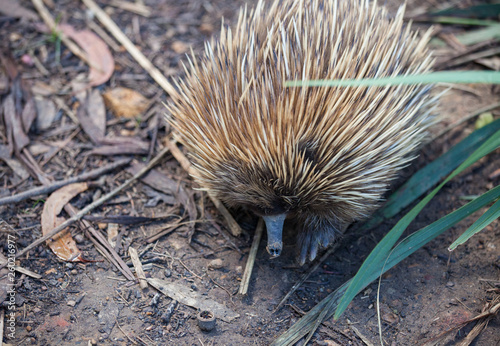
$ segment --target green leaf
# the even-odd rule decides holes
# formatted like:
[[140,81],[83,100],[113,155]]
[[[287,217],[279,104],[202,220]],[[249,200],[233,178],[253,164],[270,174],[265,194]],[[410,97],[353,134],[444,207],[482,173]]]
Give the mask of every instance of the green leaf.
[[383,207],[372,215],[368,221],[360,227],[361,230],[367,230],[381,223],[386,219],[393,217],[424,194],[464,161],[466,157],[479,147],[487,138],[500,129],[500,119],[495,121],[474,132],[457,144],[444,154],[417,172],[389,197]]
[[[475,83],[500,84],[500,72],[494,71],[444,71],[425,74],[415,75],[400,75],[388,77],[378,78],[350,79],[338,80],[322,80],[300,81],[285,81],[285,87],[301,87],[305,86],[310,87],[367,86],[409,85],[422,84],[449,83],[463,83],[468,84]],[[500,28],[498,32],[500,36]]]
[[[499,185],[463,206],[431,224],[415,232],[395,246],[388,259],[380,263],[373,271],[369,278],[371,281],[366,284],[360,291],[366,287],[374,280],[408,257],[423,246],[468,216],[484,207],[500,197],[500,185]],[[326,319],[330,318],[334,313],[342,294],[353,280],[349,280],[330,294],[313,308],[288,330],[272,343],[273,346],[282,345],[291,345],[297,342],[308,333],[314,333],[315,322],[322,316]]]
[[496,219],[500,217],[500,200],[499,200],[491,207],[470,227],[454,242],[449,246],[449,251],[453,251],[456,247],[464,243],[470,239],[474,235],[479,232]]
[[405,230],[418,214],[426,205],[439,191],[443,186],[453,178],[478,160],[491,152],[500,146],[500,130],[494,134],[485,142],[456,169],[437,187],[432,191],[404,216],[382,240],[376,246],[364,262],[358,272],[353,279],[346,292],[342,298],[335,314],[335,319],[338,319],[358,292],[370,282],[369,279],[378,266],[385,261],[392,248]]

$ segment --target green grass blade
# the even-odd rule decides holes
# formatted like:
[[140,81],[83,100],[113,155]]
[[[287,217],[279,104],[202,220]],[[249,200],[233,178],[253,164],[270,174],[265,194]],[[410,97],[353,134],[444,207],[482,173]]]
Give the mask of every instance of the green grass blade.
[[[426,244],[468,216],[484,207],[500,197],[500,185],[487,192],[453,212],[414,233],[399,243],[390,254],[386,262],[381,262],[370,277],[371,281],[364,286],[361,290],[370,284],[374,280],[412,254]],[[334,291],[314,307],[288,330],[272,343],[273,346],[282,345],[292,345],[298,341],[307,334],[314,331],[315,321],[322,316],[326,319],[330,318],[334,313],[342,294],[352,281],[349,280]]]
[[430,84],[441,83],[464,83],[468,84],[475,83],[500,84],[500,72],[494,71],[444,71],[442,72],[436,72],[418,75],[401,75],[389,77],[375,78],[336,80],[322,80],[300,81],[285,81],[285,87],[319,87],[360,86],[377,86],[400,85]]
[[500,146],[500,131],[497,131],[472,154],[456,169],[437,187],[432,191],[404,216],[382,240],[376,246],[364,262],[342,298],[335,314],[335,319],[338,319],[358,292],[369,283],[368,279],[371,274],[379,265],[385,261],[392,248],[397,241],[408,226],[426,205],[439,191],[445,184],[472,164]]
[[469,25],[477,26],[481,26],[498,25],[498,21],[489,20],[485,20],[470,18],[464,18],[444,16],[435,16],[437,17],[432,17],[427,21],[443,24]]
[[473,132],[459,143],[454,146],[448,151],[437,159],[427,165],[416,173],[388,198],[386,202],[382,208],[373,214],[367,222],[361,226],[360,230],[367,230],[378,225],[386,219],[393,217],[424,194],[450,173],[464,161],[466,157],[476,150],[482,143],[494,133],[500,129],[500,119],[499,119]]
[[438,11],[431,14],[434,16],[461,16],[469,18],[471,17],[484,18],[494,18],[500,16],[500,4],[482,4],[480,5],[472,6],[465,8],[460,9],[458,8],[454,8]]
[[454,242],[449,246],[449,252],[453,250],[458,246],[464,243],[474,235],[479,232],[496,219],[500,217],[500,200],[499,200],[491,207],[470,227]]

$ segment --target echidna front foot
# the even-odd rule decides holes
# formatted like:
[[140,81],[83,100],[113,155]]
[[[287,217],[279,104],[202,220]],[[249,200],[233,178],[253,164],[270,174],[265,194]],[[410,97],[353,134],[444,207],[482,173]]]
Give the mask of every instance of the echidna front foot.
[[317,256],[318,250],[325,248],[329,245],[334,241],[335,237],[336,230],[330,227],[325,227],[317,229],[307,229],[302,232],[299,232],[298,239],[298,245],[300,248],[300,252],[297,260],[301,266],[306,262],[307,258],[312,262]]

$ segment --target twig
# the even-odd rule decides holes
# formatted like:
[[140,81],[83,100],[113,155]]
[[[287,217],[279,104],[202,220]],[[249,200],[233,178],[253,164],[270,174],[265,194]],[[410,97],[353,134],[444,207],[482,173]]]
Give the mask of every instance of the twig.
[[[34,272],[17,265],[14,265],[13,267],[15,271],[26,275],[36,279],[40,279],[43,277],[39,274]],[[4,259],[0,258],[0,265],[4,266],[8,263],[7,260],[2,260]]]
[[121,332],[127,337],[129,341],[133,343],[135,345],[137,345],[137,342],[136,342],[127,335],[129,334],[125,333],[125,332],[122,328],[118,322],[117,318],[115,318],[116,324]]
[[[85,52],[81,50],[79,46],[72,41],[62,32],[57,32],[63,43],[67,46],[70,51],[90,66],[94,68],[101,69],[90,62]],[[42,0],[31,0],[34,6],[38,12],[40,16],[51,31],[57,31],[57,26],[50,13],[46,8]]]
[[44,236],[35,241],[19,252],[17,253],[16,257],[20,257],[30,250],[64,230],[64,229],[80,219],[89,212],[107,201],[129,186],[139,178],[149,171],[149,170],[159,162],[169,150],[168,148],[164,148],[147,166],[142,169],[131,178],[114,190],[103,196],[89,205]]
[[[229,228],[233,236],[237,237],[241,235],[243,232],[241,228],[229,212],[225,207],[220,200],[219,200],[209,192],[208,193],[209,197],[215,206],[226,220]],[[180,150],[175,143],[176,142],[166,140],[165,143],[176,160],[180,163],[181,167],[191,175],[195,175],[197,173],[187,158]]]
[[16,203],[25,200],[29,198],[38,196],[48,194],[62,187],[73,183],[85,181],[98,177],[103,175],[103,174],[130,163],[131,159],[122,159],[105,166],[77,176],[64,180],[52,183],[49,185],[42,186],[20,193],[16,195],[2,198],[0,198],[0,206],[2,205]]
[[365,345],[370,346],[374,346],[374,344],[369,341],[367,337],[366,337],[356,328],[351,324],[350,327],[358,337],[362,340]]
[[5,315],[5,311],[4,309],[0,309],[0,340],[4,341],[3,340],[3,336]]
[[264,223],[262,218],[260,218],[258,223],[256,229],[254,237],[245,269],[240,286],[239,293],[242,295],[247,295],[248,287],[256,256],[263,232],[264,227]]
[[[133,281],[135,278],[129,267],[110,245],[101,233],[96,230],[87,220],[80,220],[83,227],[87,233],[87,237],[93,242],[97,249],[102,255],[108,259],[110,263],[114,265],[118,269],[119,269],[127,280]],[[71,216],[75,215],[80,211],[69,203],[64,206],[65,211]]]
[[310,275],[314,273],[320,266],[332,253],[336,251],[339,246],[340,242],[337,242],[329,248],[317,262],[314,266],[309,269],[292,287],[288,293],[284,296],[274,310],[274,312],[278,311],[292,294],[310,277]]
[[128,249],[129,254],[135,270],[141,289],[145,290],[148,286],[143,268],[137,253],[137,250],[131,246]]
[[[146,57],[130,40],[104,11],[92,0],[82,0],[85,5],[93,12],[97,18],[116,39],[117,41],[121,43],[132,56],[167,93],[172,96],[179,97],[177,90],[173,86],[165,77]],[[42,0],[35,0],[40,1]]]
[[202,280],[202,277],[193,272],[190,268],[185,265],[180,258],[177,258],[177,259],[182,266],[193,275],[199,279]]

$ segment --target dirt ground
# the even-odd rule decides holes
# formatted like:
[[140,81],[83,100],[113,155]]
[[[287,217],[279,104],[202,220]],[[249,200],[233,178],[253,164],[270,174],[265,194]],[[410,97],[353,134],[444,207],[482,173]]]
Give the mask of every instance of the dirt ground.
[[[229,235],[225,221],[206,196],[197,190],[188,175],[170,154],[154,170],[176,182],[189,201],[194,202],[195,226],[188,222],[192,216],[176,194],[160,193],[142,180],[90,214],[94,216],[119,215],[153,217],[162,216],[165,220],[139,225],[119,225],[115,249],[119,256],[132,268],[128,247],[137,249],[147,277],[177,284],[189,292],[222,304],[238,317],[228,321],[218,320],[215,330],[204,332],[197,327],[196,309],[179,303],[169,318],[166,313],[173,300],[151,287],[141,289],[138,282],[130,281],[103,257],[86,235],[84,227],[72,227],[71,233],[87,262],[75,263],[61,260],[43,243],[18,260],[18,265],[41,275],[39,279],[17,273],[15,338],[9,338],[7,328],[4,332],[4,344],[65,345],[133,345],[267,345],[293,325],[303,314],[356,273],[364,258],[401,215],[364,234],[347,234],[341,241],[340,247],[292,296],[284,307],[273,312],[279,301],[310,266],[299,267],[295,264],[293,236],[286,236],[282,257],[271,260],[265,250],[265,242],[261,242],[247,296],[243,298],[237,294],[257,220],[253,215],[241,210],[231,211],[247,234],[238,238]],[[458,224],[383,276],[380,287],[383,339],[385,345],[405,345],[422,344],[479,313],[500,283],[500,221],[496,221],[451,254],[446,248],[481,214],[477,214]],[[106,2],[98,2],[141,51],[168,77],[182,76],[181,61],[191,45],[195,53],[201,52],[205,41],[218,32],[221,18],[234,25],[242,1],[146,0],[145,5],[151,12],[149,18],[116,6],[104,6]],[[63,46],[58,62],[55,42],[24,14],[21,19],[10,16],[0,17],[1,53],[12,57],[22,77],[38,97],[51,100],[57,97],[76,113],[77,98],[68,86],[89,68]],[[121,158],[132,158],[145,162],[151,146],[135,154],[131,144],[116,155],[89,154],[96,146],[58,104],[56,116],[46,128],[30,132],[28,149],[46,176],[57,181],[94,169]],[[158,152],[169,129],[163,119],[165,94],[125,50],[118,47],[111,51],[115,61],[114,73],[107,83],[94,89],[101,92],[121,86],[135,89],[152,102],[142,119],[117,118],[108,111],[106,121],[108,133],[139,138],[136,143],[153,143],[154,153]],[[410,226],[406,234],[419,229],[467,203],[467,197],[480,195],[500,183],[500,177],[492,175],[500,166],[500,154],[497,150],[446,185]],[[376,308],[377,282],[373,284],[356,298],[339,321],[327,320],[313,338],[313,345],[380,345]],[[41,216],[47,195],[0,206],[1,229],[0,242],[8,253],[8,234],[15,234],[17,250],[23,249],[42,235]],[[477,110],[500,100],[498,87],[469,85],[451,89],[443,99],[440,108],[444,119],[435,132]],[[427,163],[437,158],[473,130],[473,122],[459,127],[423,148],[419,157],[402,175],[395,187]],[[80,210],[130,177],[130,169],[117,169],[104,175],[97,183],[70,202]],[[46,2],[53,17],[78,29],[86,29],[89,13],[80,1],[63,0]],[[0,161],[0,197],[13,195],[41,185],[36,179]],[[500,319],[496,316],[476,339],[473,345],[500,345]],[[418,0],[408,3],[408,15],[432,10],[434,2]],[[454,333],[440,345],[454,345],[470,331],[472,324]],[[182,223],[157,240],[148,242],[151,235],[182,219]],[[106,237],[111,226],[103,220],[91,223]],[[441,48],[436,53],[439,59],[456,54],[453,48]],[[36,12],[30,1],[20,1],[23,8]],[[397,9],[398,1],[388,1],[391,11]],[[461,68],[478,68],[474,62]]]

